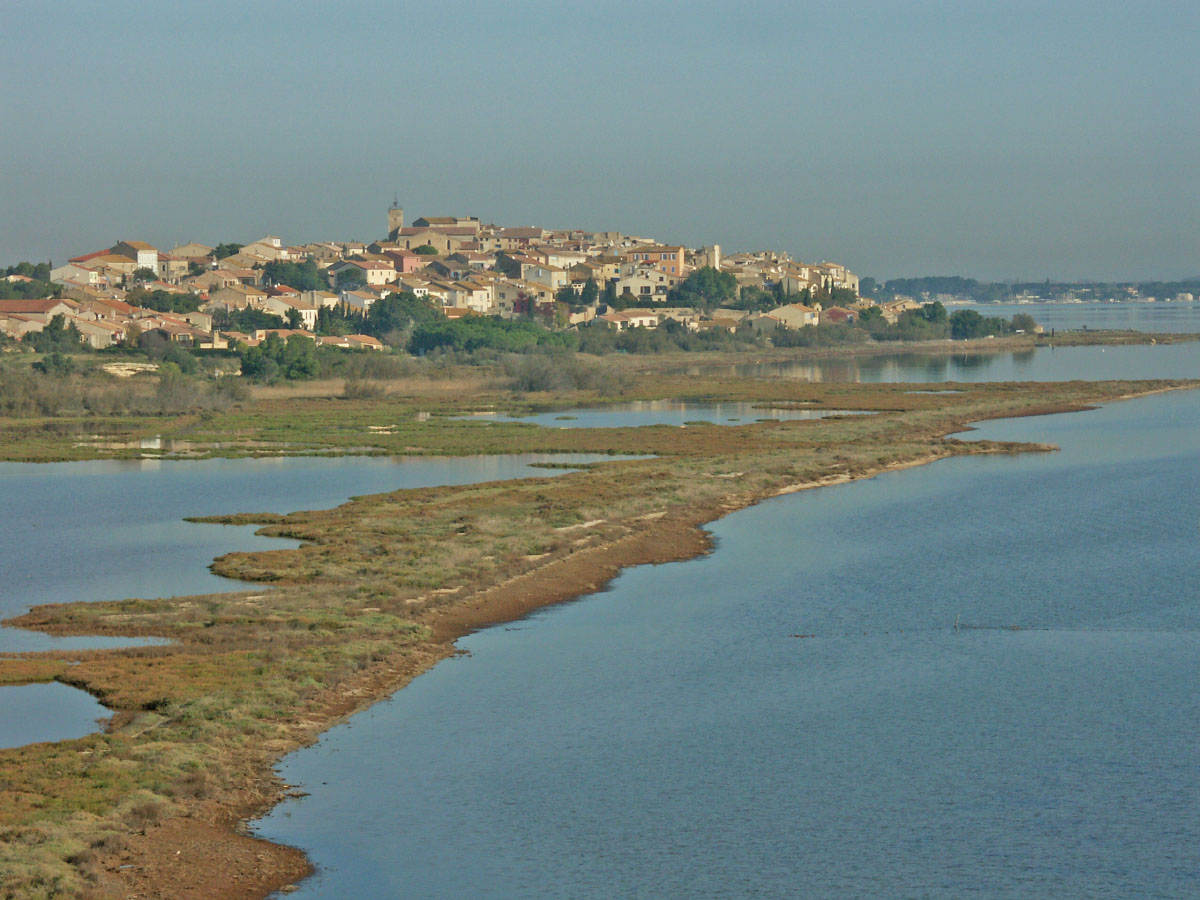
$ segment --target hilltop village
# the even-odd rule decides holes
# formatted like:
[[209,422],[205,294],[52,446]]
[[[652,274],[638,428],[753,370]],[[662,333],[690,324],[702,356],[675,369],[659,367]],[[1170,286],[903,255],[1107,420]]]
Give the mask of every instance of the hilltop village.
[[[322,242],[293,246],[272,235],[242,245],[189,243],[166,250],[133,239],[78,255],[49,270],[50,295],[0,299],[0,331],[16,340],[45,329],[56,315],[74,327],[88,346],[99,349],[150,333],[189,349],[224,349],[237,344],[253,346],[272,335],[306,337],[320,344],[365,349],[384,349],[380,337],[347,331],[345,324],[363,320],[377,302],[396,293],[422,299],[447,320],[475,317],[531,320],[553,331],[600,323],[616,330],[656,327],[670,319],[689,331],[754,329],[758,333],[853,321],[872,304],[858,298],[859,278],[842,264],[800,262],[781,252],[761,251],[723,255],[718,245],[694,249],[618,233],[489,225],[472,216],[428,216],[406,225],[401,207],[389,208],[387,236],[373,242]],[[879,310],[890,322],[918,304],[901,299]],[[34,282],[38,273],[7,275],[8,283]]]

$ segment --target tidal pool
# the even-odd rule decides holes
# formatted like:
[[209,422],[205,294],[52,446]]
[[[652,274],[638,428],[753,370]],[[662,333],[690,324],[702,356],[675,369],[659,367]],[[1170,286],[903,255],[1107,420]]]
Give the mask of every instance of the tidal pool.
[[101,721],[110,715],[109,711],[87,693],[59,683],[0,687],[0,748],[10,748],[38,742],[60,741],[81,737],[97,730]]

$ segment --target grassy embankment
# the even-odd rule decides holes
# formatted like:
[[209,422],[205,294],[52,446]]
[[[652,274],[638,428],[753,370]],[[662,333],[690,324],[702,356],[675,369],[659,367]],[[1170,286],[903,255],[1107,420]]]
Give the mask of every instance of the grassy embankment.
[[[654,454],[654,458],[610,462],[555,478],[412,490],[355,499],[335,509],[282,516],[233,515],[221,521],[264,523],[264,533],[304,540],[300,549],[230,554],[214,563],[220,573],[271,584],[273,589],[167,600],[153,598],[40,607],[17,621],[55,634],[163,635],[172,645],[0,660],[0,684],[58,680],[91,692],[115,713],[107,731],[77,740],[0,751],[0,896],[214,896],[257,897],[304,874],[302,857],[235,834],[237,820],[266,808],[282,795],[269,767],[280,755],[307,742],[346,714],[390,692],[453,651],[450,642],[465,630],[596,589],[625,565],[688,558],[708,546],[698,526],[735,509],[797,487],[827,484],[956,454],[1036,449],[1017,445],[957,442],[944,436],[978,419],[1063,410],[1130,394],[1179,386],[1178,382],[959,385],[962,394],[913,394],[903,385],[830,385],[747,379],[654,376],[622,383],[617,395],[515,396],[494,387],[468,396],[417,382],[373,401],[270,396],[232,409],[154,421],[156,432],[214,452],[358,452],[452,454],[551,451]],[[490,405],[520,409],[534,403],[673,397],[880,410],[879,415],[747,425],[563,430],[422,416]],[[51,457],[63,443],[56,436],[36,449]],[[21,442],[4,439],[0,452],[10,457]]]

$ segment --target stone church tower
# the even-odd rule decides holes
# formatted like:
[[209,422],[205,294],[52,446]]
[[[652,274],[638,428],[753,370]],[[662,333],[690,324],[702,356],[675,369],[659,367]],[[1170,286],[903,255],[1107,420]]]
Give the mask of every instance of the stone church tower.
[[404,213],[403,208],[398,204],[398,195],[388,209],[388,240],[395,240],[399,232],[404,226]]

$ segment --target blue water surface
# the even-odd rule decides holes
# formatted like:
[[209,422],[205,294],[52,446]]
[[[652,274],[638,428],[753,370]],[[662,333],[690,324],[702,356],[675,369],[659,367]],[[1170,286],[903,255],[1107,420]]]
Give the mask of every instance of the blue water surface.
[[81,690],[59,683],[48,683],[0,687],[0,749],[16,747],[36,742],[59,741],[78,738],[97,730],[101,720],[107,719],[110,714],[97,700]]
[[[129,460],[40,464],[0,462],[0,619],[16,616],[37,604],[188,595],[243,589],[248,585],[212,574],[207,568],[215,557],[228,552],[295,547],[297,542],[256,536],[257,526],[226,526],[185,522],[184,517],[249,512],[287,512],[334,507],[352,496],[409,488],[561,474],[561,470],[535,468],[530,464],[551,461],[593,461],[611,458],[584,454],[447,457],[288,457],[194,460]],[[99,637],[57,638],[11,628],[0,628],[0,652],[126,645],[130,641]]]
[[259,834],[309,850],[319,872],[295,896],[307,898],[915,898],[1196,898],[1200,893],[1200,757],[1195,738],[1200,706],[1200,392],[1181,392],[1112,404],[1089,412],[989,423],[967,436],[1056,442],[1060,453],[962,458],[766,502],[714,522],[715,552],[693,561],[626,570],[609,590],[461,640],[470,655],[451,659],[283,762],[280,774],[312,795],[285,803],[258,824]]
[[817,382],[888,383],[912,383],[1030,381],[1117,380],[1200,378],[1200,341],[1178,343],[1059,347],[1047,346],[1017,351],[979,351],[947,354],[914,352],[733,364],[702,364],[680,367],[674,373],[698,375],[735,374],[743,377],[786,378]]
[[671,400],[653,400],[616,403],[598,407],[578,407],[539,412],[523,416],[511,416],[484,412],[458,418],[505,422],[518,422],[549,427],[585,428],[636,427],[655,425],[681,426],[703,423],[721,425],[751,424],[763,420],[815,419],[838,415],[863,415],[865,412],[830,409],[774,407],[743,402],[702,402]]

